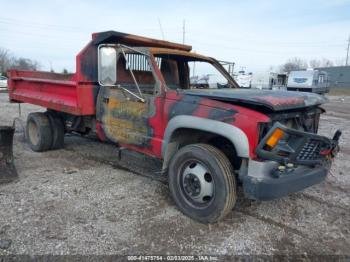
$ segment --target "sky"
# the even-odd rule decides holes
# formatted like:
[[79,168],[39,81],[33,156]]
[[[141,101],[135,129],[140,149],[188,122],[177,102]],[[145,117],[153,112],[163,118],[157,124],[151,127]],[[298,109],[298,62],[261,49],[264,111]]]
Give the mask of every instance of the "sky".
[[269,1],[245,0],[227,1],[223,0],[209,1],[204,0],[180,1],[175,0],[167,1],[156,0],[142,1],[135,0],[129,1],[58,0],[18,0],[14,1],[0,0],[0,47],[10,50],[13,55],[35,59],[41,64],[41,69],[46,70],[53,68],[57,73],[65,69],[75,72],[75,56],[89,41],[93,32],[112,30],[155,38],[183,43],[183,21],[185,21],[185,43],[191,45],[196,52],[222,60],[235,62],[235,70],[243,69],[254,72],[268,70],[271,66],[276,67],[293,57],[299,57],[307,60],[327,58],[338,62],[345,61],[347,42],[350,35],[350,0],[297,0],[291,1],[273,0]]

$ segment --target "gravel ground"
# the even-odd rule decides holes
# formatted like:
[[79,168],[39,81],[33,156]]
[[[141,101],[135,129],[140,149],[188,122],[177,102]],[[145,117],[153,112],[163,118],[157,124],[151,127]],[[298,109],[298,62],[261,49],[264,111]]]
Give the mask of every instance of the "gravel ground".
[[[15,162],[20,178],[17,182],[0,186],[0,255],[15,254],[41,255],[48,254],[193,254],[232,255],[247,254],[312,255],[316,254],[329,255],[350,255],[350,175],[350,137],[350,97],[339,97],[330,97],[331,102],[324,107],[329,111],[321,118],[320,133],[331,136],[337,128],[342,129],[341,150],[326,181],[303,191],[278,200],[266,202],[251,201],[241,198],[232,212],[224,221],[211,225],[200,224],[183,215],[177,209],[169,195],[167,185],[157,180],[128,171],[116,161],[115,147],[88,139],[72,136],[65,138],[65,149],[41,153],[32,152],[24,141],[21,127],[18,123],[14,144]],[[0,125],[10,124],[13,118],[18,116],[18,105],[8,103],[7,94],[0,94]],[[32,105],[22,105],[22,121],[26,118],[28,112],[43,110]]]

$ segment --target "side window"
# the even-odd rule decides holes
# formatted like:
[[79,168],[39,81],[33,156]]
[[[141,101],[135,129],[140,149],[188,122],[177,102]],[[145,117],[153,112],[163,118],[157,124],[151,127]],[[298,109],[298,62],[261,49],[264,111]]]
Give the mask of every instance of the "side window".
[[159,69],[168,88],[173,90],[180,89],[189,89],[189,75],[187,61],[178,57],[171,56],[167,55],[156,55],[155,58]]
[[155,94],[155,85],[156,81],[150,63],[150,58],[145,55],[138,53],[125,53],[125,58],[121,51],[118,56],[117,63],[117,83],[123,87],[133,92],[137,92],[137,84],[140,89],[142,94]]
[[172,89],[176,89],[180,88],[180,79],[179,74],[178,61],[173,59],[167,58],[158,58],[161,59],[157,63],[160,70],[166,83],[168,88]]
[[211,88],[224,88],[228,86],[228,80],[223,76],[221,72],[220,72],[211,64],[207,62],[195,61],[193,61],[188,63],[189,64],[190,78],[190,84],[191,88],[198,88],[202,89]]

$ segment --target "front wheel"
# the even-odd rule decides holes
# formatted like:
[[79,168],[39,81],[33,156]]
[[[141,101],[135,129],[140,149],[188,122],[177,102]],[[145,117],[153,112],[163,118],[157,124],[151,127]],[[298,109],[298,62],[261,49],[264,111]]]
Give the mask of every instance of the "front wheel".
[[188,216],[202,223],[212,223],[218,221],[231,211],[236,202],[236,181],[230,161],[227,158],[220,150],[210,145],[204,144],[193,144],[184,147],[179,150],[171,160],[169,168],[169,186],[171,194],[179,209]]

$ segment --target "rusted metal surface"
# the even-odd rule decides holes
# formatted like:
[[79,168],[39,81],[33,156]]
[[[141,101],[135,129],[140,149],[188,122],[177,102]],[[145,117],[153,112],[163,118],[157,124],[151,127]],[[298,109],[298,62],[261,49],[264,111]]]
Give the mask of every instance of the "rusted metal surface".
[[19,177],[18,176],[16,169],[14,165],[13,156],[13,137],[15,129],[13,127],[9,126],[0,126],[0,184],[3,183],[7,183],[15,180]]
[[128,143],[140,146],[146,146],[149,126],[147,124],[147,115],[149,111],[147,107],[148,107],[149,103],[141,103],[137,101],[132,101],[123,99],[122,90],[113,90],[110,95],[109,99],[105,104],[105,108],[104,112],[106,112],[103,116],[104,130],[107,136],[113,141],[119,143]]
[[95,46],[102,43],[117,43],[134,46],[153,47],[157,47],[175,49],[186,51],[191,51],[192,46],[170,42],[162,40],[155,39],[124,33],[113,31],[107,31],[105,32],[93,33],[92,36]]
[[281,111],[291,109],[303,108],[312,106],[316,106],[324,103],[328,100],[325,97],[305,92],[286,92],[282,91],[260,90],[223,90],[217,89],[219,90],[191,90],[185,91],[186,94],[196,96],[204,97],[218,100],[223,101],[232,102],[236,102],[249,105],[254,105],[264,107],[273,111]]
[[205,61],[211,60],[212,58],[199,54],[198,53],[181,50],[165,48],[150,47],[152,48],[149,48],[150,52],[155,55],[167,54],[170,55],[177,55],[181,56],[192,57],[197,59],[201,59]]
[[[205,61],[212,64],[222,73],[226,76],[232,87],[238,86],[232,78],[215,59],[192,52],[189,46],[111,31],[92,34],[92,39],[76,57],[76,71],[74,75],[67,76],[51,73],[10,70],[9,95],[11,100],[16,102],[27,102],[72,115],[81,116],[88,116],[93,119],[96,133],[101,140],[110,140],[124,147],[162,159],[162,144],[167,123],[175,116],[182,115],[194,116],[211,119],[230,124],[242,130],[248,138],[250,157],[256,158],[254,150],[258,144],[259,136],[258,128],[260,123],[271,121],[270,117],[262,111],[256,110],[254,106],[261,105],[270,110],[286,110],[311,106],[316,106],[324,102],[315,97],[310,97],[306,94],[300,95],[280,93],[239,92],[233,89],[227,90],[206,91],[200,90],[188,90],[189,80],[189,71],[187,61]],[[135,66],[134,79],[126,65],[125,59],[119,59],[117,65],[117,74],[118,84],[124,87],[135,85],[135,80],[139,83],[144,93],[145,103],[136,100],[118,88],[101,87],[98,83],[97,48],[101,43],[126,44],[149,55],[148,65],[140,59],[140,55],[132,55],[132,51],[127,51],[130,60],[136,60]],[[177,65],[177,74],[174,69],[174,64],[168,63],[166,68],[160,68],[156,61],[160,58],[164,60],[174,58]],[[169,88],[169,81],[181,87],[176,90]]]

